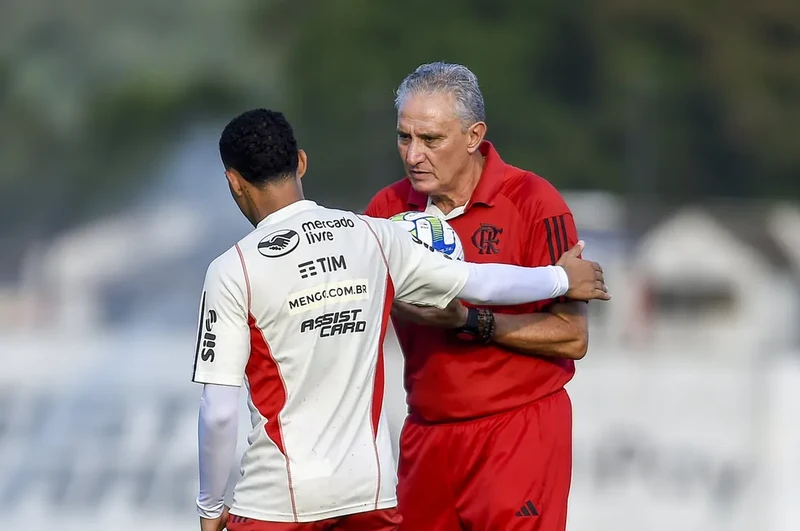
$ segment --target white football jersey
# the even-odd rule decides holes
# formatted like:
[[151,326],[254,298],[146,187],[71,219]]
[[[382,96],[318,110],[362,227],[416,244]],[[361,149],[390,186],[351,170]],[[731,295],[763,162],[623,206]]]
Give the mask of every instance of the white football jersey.
[[255,230],[209,265],[203,290],[193,381],[234,386],[247,385],[253,427],[241,465],[242,476],[234,491],[232,513],[257,520],[283,522],[305,522],[396,506],[396,470],[388,428],[382,406],[384,378],[383,343],[393,299],[444,308],[462,289],[468,278],[468,266],[425,247],[392,222],[326,208],[304,199],[266,217]]

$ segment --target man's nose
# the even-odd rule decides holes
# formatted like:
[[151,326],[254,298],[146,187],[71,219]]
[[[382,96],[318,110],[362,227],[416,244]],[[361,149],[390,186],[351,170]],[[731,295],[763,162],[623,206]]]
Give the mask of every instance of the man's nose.
[[409,166],[413,166],[418,164],[424,161],[424,151],[418,141],[412,141],[409,145],[406,154],[406,161]]

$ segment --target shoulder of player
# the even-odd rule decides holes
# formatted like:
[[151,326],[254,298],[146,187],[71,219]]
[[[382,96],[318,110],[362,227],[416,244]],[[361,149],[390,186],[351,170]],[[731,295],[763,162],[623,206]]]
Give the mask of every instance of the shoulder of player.
[[569,207],[560,192],[546,179],[532,172],[509,166],[504,184],[501,190],[501,194],[514,204],[522,216],[532,222],[560,215],[571,214]]
[[244,266],[240,248],[240,242],[230,248],[211,261],[207,269],[206,278],[206,282],[218,282],[226,284],[232,283],[239,284],[244,278]]
[[375,236],[382,240],[381,237],[387,234],[391,234],[394,226],[396,226],[390,220],[382,216],[372,216],[368,213],[363,214],[355,214],[355,216],[365,224],[367,229]]
[[411,188],[410,183],[407,178],[403,178],[377,191],[368,204],[365,213],[376,217],[388,217],[398,212],[393,212],[393,205],[406,202]]

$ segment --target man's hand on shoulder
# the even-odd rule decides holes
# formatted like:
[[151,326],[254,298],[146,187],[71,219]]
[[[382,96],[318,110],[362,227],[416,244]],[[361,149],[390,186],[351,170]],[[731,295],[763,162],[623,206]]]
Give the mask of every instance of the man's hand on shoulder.
[[606,301],[611,299],[604,281],[604,275],[602,267],[598,263],[581,259],[580,254],[584,246],[584,242],[580,241],[576,245],[567,251],[561,256],[556,265],[562,267],[566,273],[569,280],[569,289],[566,294],[569,299],[580,301],[599,300]]
[[441,309],[434,307],[423,307],[399,301],[395,301],[392,307],[391,315],[401,320],[427,326],[454,329],[463,327],[466,324],[468,311],[466,307],[457,300],[453,300],[445,309]]

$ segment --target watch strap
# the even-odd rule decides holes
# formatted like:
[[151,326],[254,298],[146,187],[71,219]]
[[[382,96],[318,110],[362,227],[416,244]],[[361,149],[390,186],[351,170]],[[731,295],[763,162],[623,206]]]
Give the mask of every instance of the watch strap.
[[480,309],[469,307],[468,309],[467,320],[464,326],[460,328],[457,332],[460,338],[487,343],[491,342],[495,329],[495,321],[493,311],[486,309]]

